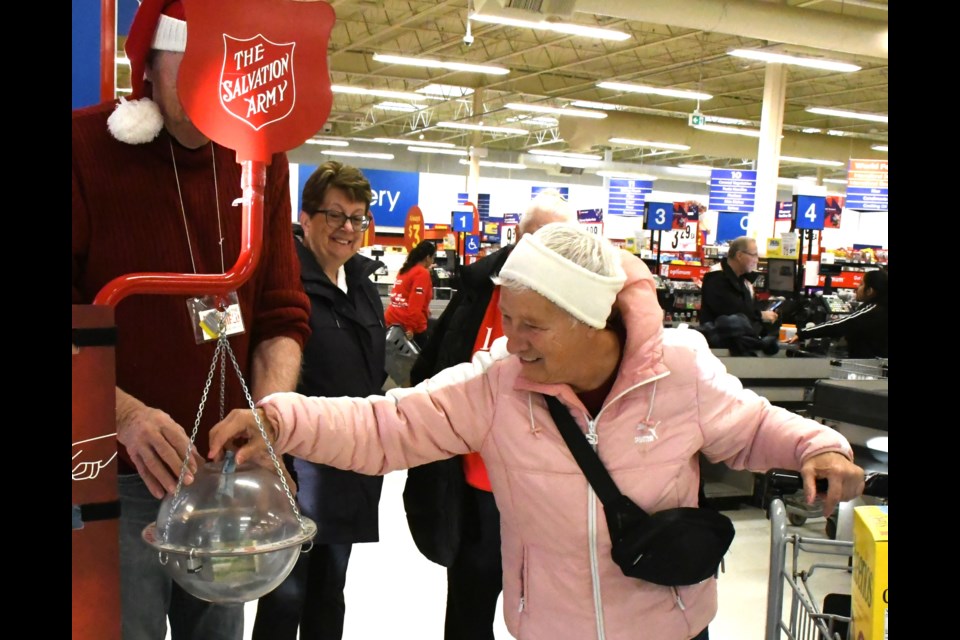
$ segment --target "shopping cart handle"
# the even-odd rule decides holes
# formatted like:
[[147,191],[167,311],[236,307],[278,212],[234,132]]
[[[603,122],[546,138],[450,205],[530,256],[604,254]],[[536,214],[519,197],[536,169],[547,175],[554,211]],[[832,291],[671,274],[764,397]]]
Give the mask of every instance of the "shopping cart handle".
[[[771,469],[765,473],[765,497],[778,497],[801,490],[803,486],[802,476],[797,471],[782,469]],[[887,472],[870,472],[865,475],[865,483],[863,495],[881,498],[888,498]],[[818,493],[825,493],[830,485],[826,479],[816,479],[816,488]]]
[[[764,495],[770,497],[775,496],[780,496],[798,491],[803,488],[803,482],[801,474],[797,471],[782,469],[769,469],[765,475],[765,490]],[[818,493],[823,493],[827,491],[829,485],[827,479],[816,479],[816,488]]]

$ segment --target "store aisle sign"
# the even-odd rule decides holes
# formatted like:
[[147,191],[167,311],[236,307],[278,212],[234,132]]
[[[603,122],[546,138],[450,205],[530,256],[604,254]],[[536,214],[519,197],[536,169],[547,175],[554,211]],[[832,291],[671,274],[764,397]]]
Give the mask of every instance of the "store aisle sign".
[[554,185],[539,186],[535,185],[531,187],[531,199],[535,198],[540,192],[547,190],[556,190],[564,200],[569,201],[569,187],[558,187]]
[[797,229],[805,229],[822,230],[824,227],[824,222],[826,205],[824,196],[800,195],[794,196],[794,211],[796,215],[794,227]]
[[648,180],[618,179],[610,179],[608,187],[608,215],[643,216],[646,195],[652,192],[653,182]]
[[646,215],[644,222],[644,228],[650,230],[671,230],[673,223],[673,210],[674,206],[672,202],[645,202]]
[[470,233],[475,231],[473,227],[474,217],[472,209],[467,209],[465,210],[456,210],[452,212],[452,227],[454,232],[461,232]]
[[754,209],[756,194],[756,185],[757,171],[751,170],[712,169],[711,173],[709,203],[709,210],[751,213]]
[[728,241],[747,234],[747,229],[749,214],[745,213],[727,212],[719,212],[718,217],[716,242],[719,243]]
[[466,255],[474,255],[478,254],[480,247],[480,239],[479,235],[473,234],[465,235],[464,251]]
[[792,213],[793,209],[793,205],[792,201],[778,201],[776,204],[775,220],[792,220],[793,216]]
[[845,208],[863,211],[888,211],[888,164],[887,160],[851,159],[848,169]]

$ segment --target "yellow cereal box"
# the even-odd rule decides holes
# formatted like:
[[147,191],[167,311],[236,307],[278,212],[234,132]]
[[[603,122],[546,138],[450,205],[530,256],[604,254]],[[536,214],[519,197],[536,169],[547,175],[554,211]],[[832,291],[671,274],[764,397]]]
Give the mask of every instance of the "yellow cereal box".
[[888,521],[887,506],[858,506],[854,510],[853,536],[854,550],[852,570],[852,627],[849,637],[853,640],[887,640],[888,574]]

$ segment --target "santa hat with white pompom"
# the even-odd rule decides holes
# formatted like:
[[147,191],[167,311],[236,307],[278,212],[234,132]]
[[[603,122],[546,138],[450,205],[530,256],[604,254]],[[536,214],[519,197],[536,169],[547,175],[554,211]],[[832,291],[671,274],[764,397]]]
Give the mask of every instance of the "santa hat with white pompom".
[[130,144],[141,144],[149,142],[158,135],[163,126],[163,117],[156,103],[144,95],[145,89],[144,73],[147,59],[151,49],[178,52],[186,51],[187,29],[184,10],[180,0],[142,0],[132,23],[124,48],[126,55],[130,62],[132,94],[127,98],[123,98],[108,119],[108,130],[117,140]]

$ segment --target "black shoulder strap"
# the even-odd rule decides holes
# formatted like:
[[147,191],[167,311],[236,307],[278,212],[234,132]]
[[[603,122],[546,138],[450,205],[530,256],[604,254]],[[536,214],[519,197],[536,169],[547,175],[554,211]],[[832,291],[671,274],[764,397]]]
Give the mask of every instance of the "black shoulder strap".
[[622,500],[622,495],[603,465],[596,453],[590,446],[569,412],[555,396],[544,395],[550,412],[563,438],[578,464],[606,508],[611,508]]

